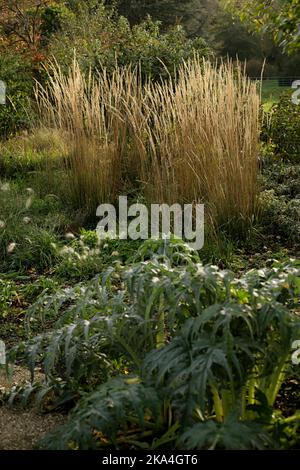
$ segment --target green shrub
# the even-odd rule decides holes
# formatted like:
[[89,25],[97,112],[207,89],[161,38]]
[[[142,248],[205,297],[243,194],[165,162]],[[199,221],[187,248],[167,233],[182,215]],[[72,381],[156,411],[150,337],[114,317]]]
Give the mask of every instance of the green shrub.
[[16,53],[5,52],[0,52],[0,80],[6,84],[6,105],[0,105],[0,137],[7,137],[20,129],[28,127],[32,120],[32,110],[30,101],[32,94],[34,81],[32,76],[30,64],[25,58],[20,56]]
[[72,12],[63,4],[59,5],[55,4],[45,6],[41,11],[41,42],[43,46],[47,46],[52,35],[61,30],[63,21],[69,21],[72,17]]
[[50,51],[62,67],[67,70],[71,64],[74,56],[74,52],[82,70],[87,71],[91,68],[93,72],[104,66],[109,70],[113,70],[117,65],[121,66],[131,64],[135,66],[140,65],[142,76],[155,80],[174,74],[176,68],[185,60],[197,53],[206,57],[212,55],[211,51],[204,40],[200,38],[192,40],[188,39],[182,27],[177,26],[164,33],[160,33],[160,22],[154,21],[149,17],[141,23],[132,27],[126,18],[116,16],[114,12],[106,8],[100,3],[91,10],[86,4],[79,5],[75,12],[62,21],[62,28],[50,41]]
[[300,165],[282,161],[274,160],[271,155],[269,158],[264,161],[262,170],[263,178],[263,186],[265,190],[273,190],[277,196],[284,196],[287,200],[296,199],[300,199]]
[[[275,407],[276,397],[285,378],[286,365],[291,361],[292,342],[299,337],[300,326],[294,311],[299,308],[300,276],[299,264],[292,262],[267,269],[253,270],[238,278],[228,271],[223,271],[214,266],[202,266],[196,253],[179,239],[169,243],[146,241],[137,254],[137,262],[131,265],[111,267],[104,275],[93,280],[40,298],[28,311],[28,324],[34,326],[51,318],[59,318],[54,328],[18,345],[9,352],[9,359],[28,366],[32,376],[32,383],[12,390],[11,399],[21,398],[24,406],[34,395],[39,403],[47,402],[47,406],[57,406],[67,402],[76,405],[65,425],[47,436],[41,446],[53,449],[128,448],[175,448],[260,449],[286,445],[286,433],[290,433],[289,446],[295,442],[300,420],[299,412],[286,417]],[[46,382],[35,380],[35,368],[42,368]]]
[[[66,154],[66,147],[63,139],[61,135],[54,131],[45,129],[36,129],[31,133],[23,132],[1,143],[0,142],[1,174],[7,178],[14,178],[19,177],[24,178],[25,173],[31,173],[43,170],[47,170],[46,179],[53,180],[51,173],[57,169],[58,163]],[[54,189],[52,180],[52,190]]]
[[279,197],[275,195],[274,190],[261,192],[260,199],[262,207],[262,212],[261,216],[264,229],[268,235],[274,235],[282,237],[283,240],[290,242],[300,244],[300,199],[293,199],[289,201],[283,196]]
[[273,145],[275,155],[295,162],[300,162],[300,106],[292,102],[291,96],[291,92],[287,91],[281,95],[279,102],[272,107],[269,115],[264,126],[263,135],[262,134],[263,140]]

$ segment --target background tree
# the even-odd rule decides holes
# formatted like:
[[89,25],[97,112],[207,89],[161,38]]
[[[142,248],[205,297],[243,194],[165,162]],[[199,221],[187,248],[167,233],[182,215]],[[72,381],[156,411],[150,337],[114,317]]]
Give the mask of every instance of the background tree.
[[160,22],[148,17],[136,25],[130,24],[129,20],[123,16],[119,16],[114,9],[108,9],[102,2],[91,0],[85,3],[73,1],[68,3],[74,14],[63,21],[61,30],[54,34],[49,43],[49,53],[54,55],[62,67],[67,69],[72,62],[75,49],[77,59],[84,70],[95,70],[102,66],[106,66],[108,70],[114,69],[117,64],[121,66],[130,64],[135,65],[141,64],[142,75],[154,80],[172,74],[181,62],[193,56],[195,52],[206,57],[212,54],[204,39],[198,38],[188,38],[181,24],[162,31]]
[[106,0],[106,5],[116,5],[120,14],[128,18],[131,24],[136,24],[144,19],[149,15],[155,20],[161,21],[163,29],[167,29],[168,27],[179,23],[183,25],[189,37],[190,36],[203,36],[204,33],[218,7],[218,0]]
[[47,44],[52,34],[58,31],[61,26],[62,18],[67,17],[70,12],[63,0],[58,1],[48,0],[0,0],[0,45],[22,54],[23,53],[30,57],[35,57],[38,61],[39,55],[43,55],[43,50]]
[[24,0],[20,1],[16,0],[0,0],[0,29],[3,39],[4,37],[9,45],[13,45],[18,49],[26,48],[33,49],[37,49],[40,40],[41,14],[42,9],[49,4],[49,0]]
[[268,31],[272,33],[275,40],[286,53],[294,53],[300,49],[300,0],[224,0],[226,6],[248,24],[251,29],[255,29],[263,32]]

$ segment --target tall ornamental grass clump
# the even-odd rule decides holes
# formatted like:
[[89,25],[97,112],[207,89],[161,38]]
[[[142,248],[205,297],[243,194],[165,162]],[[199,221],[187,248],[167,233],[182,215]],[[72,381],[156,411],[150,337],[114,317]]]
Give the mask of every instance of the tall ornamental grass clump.
[[175,87],[171,81],[146,87],[150,113],[145,133],[148,138],[144,143],[151,142],[148,146],[148,158],[144,160],[142,177],[147,181],[152,200],[155,196],[159,201],[180,202],[201,201],[207,204],[213,220],[223,223],[235,220],[249,220],[255,211],[257,188],[259,125],[259,99],[255,87],[244,75],[241,69],[235,67],[229,63],[214,67],[210,62],[196,59],[180,67]]
[[83,74],[75,59],[68,76],[64,75],[57,64],[52,64],[49,76],[49,85],[46,89],[38,85],[37,96],[41,112],[48,124],[66,133],[69,137],[68,145],[70,150],[66,165],[72,180],[73,194],[77,202],[94,210],[100,202],[113,202],[117,195],[124,191],[124,187],[143,192],[149,202],[203,202],[207,205],[209,217],[217,224],[246,222],[256,213],[259,131],[259,98],[255,84],[245,77],[241,69],[230,63],[215,65],[196,57],[179,67],[177,77],[155,82],[142,80],[138,69],[117,67],[110,75],[104,67],[96,76]]
[[37,98],[41,115],[48,126],[56,128],[65,133],[69,150],[68,155],[64,162],[65,168],[70,177],[70,187],[66,188],[76,205],[93,211],[100,202],[112,202],[121,191],[124,160],[128,145],[128,122],[126,117],[129,112],[131,102],[138,100],[141,93],[137,74],[129,68],[117,68],[110,76],[104,68],[97,76],[85,76],[75,59],[67,77],[55,62],[50,65],[48,88],[37,85]]

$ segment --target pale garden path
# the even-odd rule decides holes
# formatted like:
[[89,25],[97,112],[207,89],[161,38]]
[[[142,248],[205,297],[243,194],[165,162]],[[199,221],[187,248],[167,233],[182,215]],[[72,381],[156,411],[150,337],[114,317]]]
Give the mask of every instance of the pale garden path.
[[[29,450],[35,447],[39,439],[53,428],[63,423],[65,419],[64,415],[56,414],[41,414],[38,410],[33,408],[24,410],[24,409],[9,408],[5,405],[1,405],[0,401],[0,450]],[[28,371],[21,368],[17,368],[13,378],[13,383],[21,383],[28,379]],[[8,382],[1,372],[0,379],[0,389],[6,388],[10,388],[12,384]]]

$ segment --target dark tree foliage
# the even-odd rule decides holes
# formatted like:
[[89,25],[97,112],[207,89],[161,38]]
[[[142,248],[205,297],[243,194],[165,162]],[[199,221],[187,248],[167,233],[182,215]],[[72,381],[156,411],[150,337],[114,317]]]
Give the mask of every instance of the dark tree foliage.
[[218,0],[106,0],[105,4],[113,5],[117,5],[119,13],[127,17],[132,24],[140,22],[149,14],[153,19],[161,21],[165,28],[178,23],[182,24],[185,28],[189,35],[193,36],[202,35],[208,24],[216,11],[218,7]]

